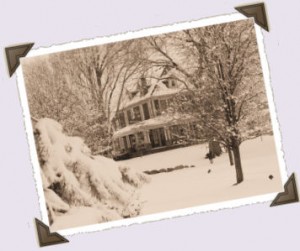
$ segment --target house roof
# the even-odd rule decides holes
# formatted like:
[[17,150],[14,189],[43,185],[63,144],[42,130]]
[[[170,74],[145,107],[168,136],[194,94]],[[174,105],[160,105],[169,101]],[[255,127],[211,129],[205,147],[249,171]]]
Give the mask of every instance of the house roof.
[[182,90],[181,88],[169,88],[164,85],[161,81],[159,81],[149,86],[147,93],[144,95],[143,95],[139,92],[132,98],[130,100],[129,96],[127,96],[123,99],[121,104],[120,106],[120,110],[132,106],[145,100],[149,99],[153,97],[159,97],[171,95],[175,94]]
[[129,126],[127,126],[115,132],[113,136],[113,139],[135,133],[145,130],[148,130],[158,128],[164,126],[169,126],[196,120],[193,116],[189,115],[178,114],[174,114],[170,115],[164,114],[164,115],[156,117],[133,124]]

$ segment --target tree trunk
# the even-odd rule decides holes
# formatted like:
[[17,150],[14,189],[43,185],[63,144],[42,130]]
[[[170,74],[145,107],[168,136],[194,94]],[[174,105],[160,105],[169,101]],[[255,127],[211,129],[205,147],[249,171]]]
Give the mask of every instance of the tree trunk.
[[234,146],[232,148],[233,155],[234,157],[234,161],[236,172],[236,176],[237,184],[241,183],[244,180],[243,175],[241,160],[240,153],[239,145],[238,144],[234,144]]
[[233,159],[232,152],[230,148],[231,147],[227,147],[227,150],[229,158],[230,165],[233,166],[234,164]]

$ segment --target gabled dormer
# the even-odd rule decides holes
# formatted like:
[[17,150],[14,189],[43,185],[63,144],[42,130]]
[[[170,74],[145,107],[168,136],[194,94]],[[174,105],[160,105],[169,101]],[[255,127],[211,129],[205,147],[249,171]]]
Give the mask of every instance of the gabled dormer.
[[140,94],[140,98],[141,97],[145,96],[148,92],[148,90],[150,86],[150,84],[149,86],[145,77],[141,77],[139,80],[138,85],[138,90]]
[[165,66],[162,71],[160,76],[161,80],[161,84],[162,82],[167,88],[171,89],[178,88],[176,74],[175,75],[176,71],[173,68],[169,66]]
[[167,77],[169,78],[164,78],[162,81],[162,82],[166,87],[170,89],[179,87],[177,86],[177,82],[175,78],[173,77]]

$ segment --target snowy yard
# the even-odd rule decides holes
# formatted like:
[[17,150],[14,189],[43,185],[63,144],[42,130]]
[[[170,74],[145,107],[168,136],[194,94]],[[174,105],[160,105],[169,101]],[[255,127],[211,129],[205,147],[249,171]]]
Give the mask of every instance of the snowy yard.
[[[274,141],[273,136],[264,136],[262,142],[260,138],[245,142],[241,146],[241,155],[245,181],[241,184],[234,186],[236,180],[234,167],[229,165],[227,152],[215,159],[213,165],[204,157],[208,150],[206,145],[197,145],[154,154],[118,162],[140,171],[174,167],[180,165],[194,165],[195,167],[170,172],[151,175],[151,182],[144,185],[141,189],[141,200],[145,202],[141,214],[148,214],[196,206],[209,203],[220,202],[245,197],[265,194],[280,191],[282,186]],[[273,175],[273,179],[269,179],[269,175]]]
[[[45,196],[47,211],[52,231],[124,219],[138,216],[191,207],[212,203],[281,191],[282,187],[273,136],[264,136],[262,142],[260,138],[245,142],[241,147],[241,155],[245,181],[238,185],[232,185],[236,182],[235,168],[229,165],[228,155],[226,153],[215,159],[213,165],[204,157],[208,150],[206,145],[198,145],[166,151],[124,161],[117,161],[101,156],[92,156],[82,139],[64,135],[60,124],[50,119],[42,119],[36,125],[36,139],[41,166],[42,188]],[[147,175],[142,172],[150,170],[172,168],[180,165],[189,166],[189,168],[151,175]]]

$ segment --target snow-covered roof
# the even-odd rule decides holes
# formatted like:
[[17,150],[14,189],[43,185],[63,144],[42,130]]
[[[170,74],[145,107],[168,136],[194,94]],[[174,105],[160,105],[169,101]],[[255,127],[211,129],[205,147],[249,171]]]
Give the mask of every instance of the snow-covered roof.
[[192,116],[190,115],[176,114],[170,115],[164,114],[164,115],[156,117],[146,120],[140,122],[123,128],[115,132],[113,136],[114,139],[130,134],[139,132],[143,130],[148,130],[153,129],[164,126],[167,126],[179,124],[184,122],[185,123],[189,121],[193,121],[197,120]]
[[173,95],[181,91],[183,89],[181,88],[169,88],[160,81],[157,82],[152,84],[148,89],[147,93],[144,95],[142,95],[139,91],[131,100],[128,96],[124,97],[120,106],[120,110],[129,107],[133,105],[141,102],[153,97],[159,97]]

